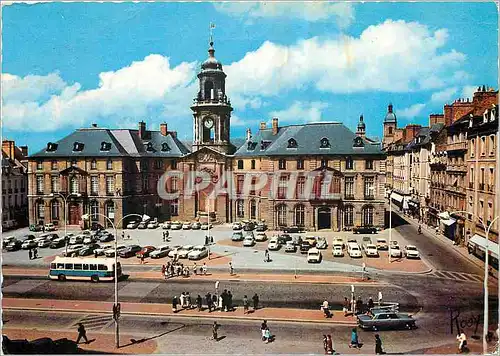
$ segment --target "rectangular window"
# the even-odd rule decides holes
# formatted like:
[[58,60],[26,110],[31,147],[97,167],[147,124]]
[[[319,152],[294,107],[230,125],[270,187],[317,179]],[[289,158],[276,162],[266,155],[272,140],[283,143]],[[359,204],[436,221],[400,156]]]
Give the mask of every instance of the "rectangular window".
[[110,159],[109,159],[106,164],[106,169],[108,170],[112,170],[113,168],[113,161]]
[[321,168],[327,168],[328,166],[328,159],[321,159]]
[[489,150],[489,155],[492,156],[495,154],[496,147],[495,146],[495,137],[494,135],[490,135]]
[[71,264],[67,263],[66,265],[65,263],[65,269],[68,270],[72,270],[73,268],[73,264]]
[[237,184],[236,188],[237,194],[242,194],[243,190],[244,182],[244,176],[242,175],[238,175],[237,178]]
[[51,191],[54,193],[59,192],[59,177],[56,176],[52,176],[51,179]]
[[106,179],[106,191],[107,195],[113,195],[114,193],[114,177],[112,176],[107,176]]
[[177,162],[176,160],[172,160],[171,164],[171,168],[175,170],[176,168],[177,170]]
[[365,169],[370,170],[374,169],[373,168],[373,160],[366,160],[365,163]]
[[176,199],[171,203],[170,207],[171,211],[171,216],[178,216],[179,212],[179,203],[177,199]]
[[43,163],[42,161],[38,161],[37,160],[36,165],[37,170],[42,170],[43,168]]
[[97,164],[95,159],[92,159],[91,164],[91,169],[93,169],[93,170],[97,168]]
[[302,159],[298,159],[297,162],[297,170],[303,170],[304,168],[304,160]]
[[59,202],[57,201],[53,201],[51,205],[52,211],[51,210],[51,215],[53,220],[58,220],[59,218]]
[[91,194],[94,195],[98,195],[99,185],[99,177],[97,176],[91,176]]
[[297,199],[304,198],[305,187],[306,177],[300,176],[302,177],[298,177],[297,182],[297,190],[296,188],[297,194]]
[[158,169],[162,169],[163,167],[163,161],[161,160],[156,160],[155,163],[155,168]]
[[365,199],[374,199],[374,193],[375,195],[374,189],[375,191],[374,182],[374,178],[372,177],[365,177],[364,184],[364,191]]
[[238,160],[237,163],[237,169],[243,169],[244,167],[243,160]]
[[74,264],[74,270],[82,270],[82,264]]
[[54,160],[54,161],[51,162],[51,169],[53,170],[57,170],[58,168],[58,162]]
[[353,168],[353,161],[352,157],[347,157],[346,160],[346,170],[352,170]]
[[43,202],[37,204],[37,208],[38,218],[43,219],[44,217],[45,210],[45,206],[44,206]]
[[96,271],[97,269],[97,265],[95,264],[90,264],[90,270],[92,271]]
[[278,190],[278,199],[285,199],[288,186],[288,177],[284,176],[281,176],[279,181]]
[[108,269],[108,267],[107,266],[102,264],[98,264],[98,270],[101,271],[107,271]]
[[89,270],[89,264],[83,264],[82,269],[85,270]]
[[485,156],[486,150],[486,137],[481,137],[480,145],[481,145],[480,149],[481,153],[481,156]]
[[286,168],[286,160],[284,159],[280,159],[279,161],[278,168],[281,170],[285,170]]
[[256,164],[255,160],[251,160],[251,169],[256,169]]
[[44,190],[44,177],[42,176],[38,176],[36,177],[37,187],[37,194],[43,194]]
[[57,263],[57,269],[64,269],[64,264],[62,263]]
[[143,192],[148,192],[149,186],[148,178],[147,176],[143,176],[142,179],[142,188]]
[[70,185],[71,193],[74,194],[78,194],[79,192],[79,182],[77,177],[74,177],[70,179]]
[[176,193],[178,190],[178,177],[172,177],[171,180],[171,193]]
[[354,177],[345,177],[345,193],[346,199],[353,199],[354,197]]

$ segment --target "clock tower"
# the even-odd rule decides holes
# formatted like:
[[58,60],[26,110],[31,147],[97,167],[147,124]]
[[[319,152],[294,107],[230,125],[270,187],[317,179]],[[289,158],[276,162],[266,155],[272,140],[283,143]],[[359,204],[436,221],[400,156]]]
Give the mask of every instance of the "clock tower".
[[233,154],[234,147],[230,142],[230,117],[233,109],[230,102],[225,92],[225,82],[226,74],[223,72],[222,65],[214,56],[215,51],[212,39],[208,50],[209,58],[202,63],[200,72],[197,76],[199,80],[199,90],[191,108],[193,112],[194,121],[193,126],[193,140],[192,151],[194,152],[204,147],[209,147],[218,152],[225,154]]

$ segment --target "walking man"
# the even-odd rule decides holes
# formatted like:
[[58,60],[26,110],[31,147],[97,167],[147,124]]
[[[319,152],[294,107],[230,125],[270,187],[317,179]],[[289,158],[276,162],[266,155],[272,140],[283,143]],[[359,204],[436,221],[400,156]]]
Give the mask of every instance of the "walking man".
[[375,334],[375,354],[379,355],[380,354],[385,354],[385,353],[382,348],[382,342],[380,338],[379,334]]
[[141,254],[140,260],[140,264],[144,264],[144,254]]
[[234,269],[232,263],[233,262],[229,262],[230,275],[233,275],[234,273]]
[[193,266],[193,274],[196,275],[197,273],[197,268],[196,261]]
[[86,344],[90,343],[89,342],[86,335],[86,331],[84,326],[82,323],[78,323],[78,336],[76,342],[78,344],[82,338],[84,339]]
[[33,249],[29,249],[29,258],[31,261],[33,257],[32,250]]
[[206,275],[207,273],[207,268],[206,263],[203,263],[202,270],[203,270],[203,274]]
[[202,311],[202,297],[199,295],[197,295],[196,301],[197,307],[199,312]]
[[258,308],[259,300],[258,294],[257,296],[256,292],[252,298],[253,302],[253,308],[255,312]]
[[212,296],[212,304],[215,312],[216,309],[217,311],[218,305],[218,298],[216,294],[215,294],[213,295]]
[[123,231],[122,232],[122,235],[121,236],[123,241],[125,239],[125,235]]
[[248,314],[249,308],[249,302],[247,296],[248,295],[244,295],[243,301],[244,313],[244,314]]
[[457,335],[457,339],[459,342],[458,349],[458,353],[463,353],[465,350],[466,345],[467,347],[467,341],[465,333],[464,334],[463,330]]
[[219,281],[216,281],[215,284],[215,291],[218,296]]
[[343,308],[344,316],[346,317],[350,309],[350,303],[347,297],[345,297],[344,300],[343,304]]
[[265,262],[269,262],[270,258],[269,256],[269,252],[267,248],[265,251]]
[[207,305],[210,313],[212,310],[212,298],[210,293],[207,293],[205,297],[206,299]]
[[175,295],[172,301],[172,308],[174,313],[177,313],[177,309],[178,301],[177,295],[176,297]]
[[36,247],[33,249],[33,259],[37,259],[38,257],[38,251]]
[[213,340],[218,341],[218,332],[219,326],[215,320],[212,328],[212,334],[213,336],[212,335]]
[[265,341],[266,337],[265,333],[268,328],[267,324],[267,320],[264,320],[261,325],[261,331],[262,337],[262,341]]
[[227,298],[227,311],[233,311],[232,297],[233,297],[230,291],[228,291]]

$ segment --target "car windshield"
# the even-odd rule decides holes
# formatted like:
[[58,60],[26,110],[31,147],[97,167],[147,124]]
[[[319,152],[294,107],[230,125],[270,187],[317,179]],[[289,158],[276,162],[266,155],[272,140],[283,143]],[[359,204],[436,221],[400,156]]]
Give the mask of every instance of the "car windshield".
[[380,239],[376,241],[379,243],[386,243],[386,240]]
[[416,251],[416,247],[412,246],[408,246],[407,249],[408,250]]
[[400,249],[398,245],[395,245],[391,247],[392,249],[399,250]]

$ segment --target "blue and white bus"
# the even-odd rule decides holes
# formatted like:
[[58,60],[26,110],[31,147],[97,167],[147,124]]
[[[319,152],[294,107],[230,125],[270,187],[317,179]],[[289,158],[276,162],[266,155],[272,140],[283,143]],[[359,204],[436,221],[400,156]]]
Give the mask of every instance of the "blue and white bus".
[[[57,256],[50,265],[49,279],[52,279],[61,281],[70,280],[89,280],[93,282],[106,281],[113,281],[115,277],[115,269],[114,271],[115,262],[114,258],[61,257]],[[119,279],[122,274],[120,262],[116,265],[118,266],[117,273]]]

